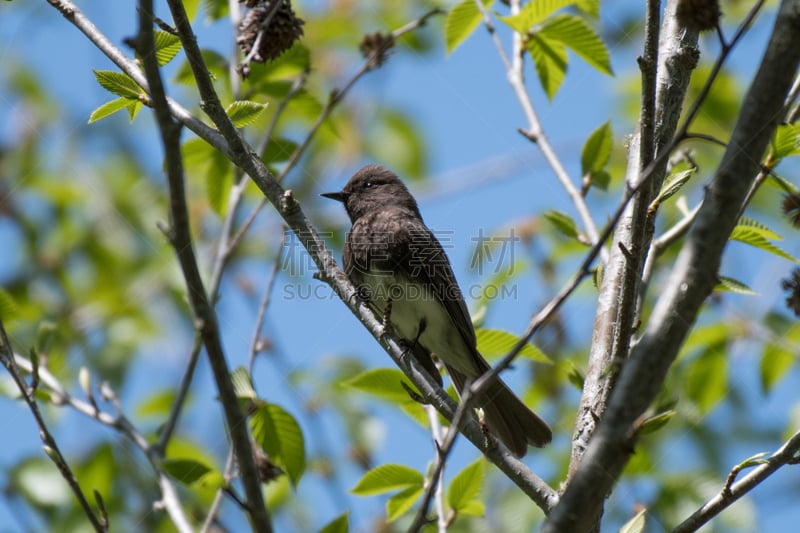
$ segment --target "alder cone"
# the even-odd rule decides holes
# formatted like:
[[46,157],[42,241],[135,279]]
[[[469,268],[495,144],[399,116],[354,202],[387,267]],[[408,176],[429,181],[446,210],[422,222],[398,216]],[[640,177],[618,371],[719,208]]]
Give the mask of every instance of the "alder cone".
[[276,59],[289,49],[303,34],[302,28],[304,21],[296,16],[289,1],[285,0],[272,0],[278,1],[280,5],[267,26],[265,33],[259,41],[258,36],[274,5],[271,1],[260,3],[246,1],[245,5],[255,4],[253,8],[247,14],[239,25],[239,34],[237,42],[245,56],[250,56],[254,46],[258,43],[258,48],[252,56],[251,61],[262,63]]

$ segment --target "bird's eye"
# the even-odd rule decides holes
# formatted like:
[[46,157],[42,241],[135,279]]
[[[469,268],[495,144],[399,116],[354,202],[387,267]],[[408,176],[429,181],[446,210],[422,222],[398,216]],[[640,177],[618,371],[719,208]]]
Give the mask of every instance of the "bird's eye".
[[368,181],[364,183],[364,188],[367,189],[372,188],[375,184],[374,182]]

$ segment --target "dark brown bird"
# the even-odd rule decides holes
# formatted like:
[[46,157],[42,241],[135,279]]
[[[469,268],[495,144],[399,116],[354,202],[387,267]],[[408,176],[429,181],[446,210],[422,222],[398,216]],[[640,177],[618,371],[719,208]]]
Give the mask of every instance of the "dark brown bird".
[[[378,316],[387,316],[386,305],[390,303],[389,319],[396,334],[407,342],[414,356],[441,384],[441,378],[430,355],[435,354],[444,364],[459,394],[468,378],[473,381],[491,368],[477,350],[476,337],[469,313],[447,257],[440,243],[423,221],[415,200],[401,180],[392,172],[379,165],[368,165],[357,172],[341,191],[321,195],[343,203],[353,226],[346,236],[343,257],[344,269],[351,281]],[[510,451],[519,457],[525,455],[528,445],[542,447],[551,441],[552,433],[547,424],[527,407],[507,386],[501,379],[497,378],[475,400],[475,406],[483,409],[488,426]]]

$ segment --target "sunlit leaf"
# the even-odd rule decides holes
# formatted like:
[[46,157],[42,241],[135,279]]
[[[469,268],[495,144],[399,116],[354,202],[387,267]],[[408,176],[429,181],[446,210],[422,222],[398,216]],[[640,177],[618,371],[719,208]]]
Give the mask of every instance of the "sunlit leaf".
[[644,531],[645,525],[645,517],[647,509],[643,508],[620,528],[619,533],[640,533]]
[[156,30],[154,33],[155,51],[157,60],[159,66],[163,66],[170,62],[178,53],[181,49],[182,46],[179,37],[164,31]]
[[539,23],[546,19],[547,17],[560,9],[576,4],[576,0],[535,0],[526,3],[519,11],[516,15],[504,16],[497,17],[503,22],[519,33],[524,35],[530,31],[534,25]]
[[295,487],[305,471],[306,461],[303,432],[294,417],[278,405],[267,403],[261,403],[250,417],[253,437],[272,461],[284,468],[292,483]]
[[349,513],[345,512],[340,515],[324,526],[319,530],[319,533],[348,533],[349,529]]
[[105,89],[110,92],[119,96],[131,99],[138,99],[144,92],[133,79],[126,74],[120,72],[104,70],[93,70],[95,76],[98,83]]
[[561,42],[592,66],[604,74],[613,75],[608,51],[603,41],[593,29],[579,16],[568,14],[558,14],[548,19],[543,24],[539,33],[547,38]]
[[[519,337],[509,332],[496,329],[488,329],[480,328],[476,330],[476,334],[479,352],[485,357],[490,360],[506,355],[514,346],[519,341]],[[552,364],[552,360],[545,355],[542,351],[530,343],[526,343],[519,353],[522,356],[538,362]]]
[[416,391],[416,387],[413,386],[405,375],[399,369],[387,368],[377,368],[368,370],[357,375],[346,381],[342,382],[342,386],[353,388],[379,397],[389,402],[398,403],[412,401],[408,393],[401,384],[402,383]]
[[231,374],[231,381],[233,385],[236,396],[241,399],[249,399],[253,400],[257,398],[257,394],[254,388],[250,377],[245,367],[239,366]]
[[779,160],[785,157],[793,155],[800,155],[800,123],[782,124],[778,126],[772,141],[772,154],[775,159]]
[[[478,26],[482,19],[482,15],[474,0],[463,0],[451,8],[446,18],[445,25],[445,38],[446,50],[448,54],[452,53]],[[487,10],[492,4],[494,0],[481,0]]]
[[567,214],[561,211],[553,210],[549,210],[544,213],[545,219],[552,223],[561,233],[570,238],[577,238],[578,234],[577,226],[574,220]]
[[677,411],[670,410],[652,416],[643,421],[639,427],[638,434],[643,435],[653,433],[665,426],[675,415]]
[[251,124],[261,117],[268,107],[268,104],[249,101],[234,101],[226,109],[227,114],[237,127],[243,127]]
[[754,295],[758,294],[745,284],[732,278],[718,275],[719,283],[714,289],[716,291],[732,292],[733,293],[745,295]]
[[386,503],[387,522],[393,522],[405,514],[421,496],[424,490],[422,486],[411,486],[391,496]]
[[368,496],[386,493],[394,490],[405,489],[412,487],[422,487],[424,482],[424,477],[420,472],[414,469],[403,465],[395,464],[384,464],[367,471],[357,483],[349,492],[361,496]]
[[762,388],[765,393],[770,392],[774,387],[798,361],[797,355],[800,351],[800,324],[795,323],[781,336],[766,343],[760,362],[760,373]]
[[480,458],[459,472],[452,480],[449,486],[447,494],[448,502],[451,508],[457,512],[461,512],[472,502],[477,499],[481,488],[485,473],[485,460]]
[[144,417],[156,416],[161,417],[165,416],[169,413],[176,395],[176,390],[172,389],[166,389],[152,393],[141,402],[137,406],[135,412],[137,416]]
[[88,123],[91,124],[126,108],[128,107],[132,100],[128,98],[120,97],[105,103],[95,109],[90,115]]
[[568,59],[566,47],[560,42],[538,33],[531,35],[527,43],[527,49],[531,56],[539,79],[543,89],[550,100],[554,97],[564,80],[566,74]]
[[581,155],[581,171],[584,175],[594,171],[600,170],[605,167],[609,160],[612,147],[613,135],[610,121],[607,121],[591,133],[584,144]]
[[798,259],[789,253],[775,245],[763,236],[763,231],[757,228],[745,225],[737,225],[732,232],[730,239],[745,243],[793,262],[798,263]]

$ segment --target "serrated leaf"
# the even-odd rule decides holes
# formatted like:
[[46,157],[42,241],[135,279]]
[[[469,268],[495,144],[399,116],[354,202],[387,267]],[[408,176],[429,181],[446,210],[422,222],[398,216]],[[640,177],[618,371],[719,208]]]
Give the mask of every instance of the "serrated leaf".
[[423,493],[423,486],[413,486],[405,489],[390,497],[386,504],[387,522],[391,523],[401,517],[410,509]]
[[137,98],[145,92],[128,75],[120,72],[103,70],[93,70],[96,79],[101,86],[108,91],[119,96],[131,99],[139,99]]
[[581,166],[583,175],[603,169],[609,161],[612,147],[613,135],[610,121],[607,121],[591,133],[584,144],[581,155]]
[[553,210],[549,210],[542,215],[550,222],[564,235],[571,238],[577,238],[578,234],[577,226],[572,217],[561,211]]
[[162,466],[165,472],[178,481],[184,484],[191,486],[213,470],[211,467],[204,463],[194,459],[166,459],[162,462]]
[[[477,343],[479,352],[486,358],[490,360],[506,355],[514,346],[518,342],[519,337],[507,331],[492,329],[478,328],[476,331]],[[545,355],[542,351],[530,343],[526,343],[520,352],[520,355],[535,361],[539,362],[552,364],[552,360]]]
[[663,202],[678,192],[681,188],[692,176],[697,169],[694,167],[669,175],[664,181],[660,191],[653,203],[657,205]]
[[247,371],[243,366],[238,366],[231,374],[231,380],[237,398],[254,400],[257,398],[257,394],[254,388],[250,377]]
[[418,471],[414,469],[403,465],[395,464],[385,464],[374,468],[366,472],[353,488],[349,492],[361,496],[370,496],[384,493],[400,489],[404,490],[411,487],[423,487],[424,479],[423,475]]
[[778,126],[772,141],[772,154],[775,159],[779,160],[785,157],[793,155],[800,155],[800,123],[782,124]]
[[155,53],[159,66],[163,66],[170,62],[178,53],[181,49],[182,46],[179,37],[164,31],[156,30],[154,33]]
[[236,127],[244,127],[254,122],[263,115],[268,106],[268,103],[259,103],[251,101],[234,101],[226,108],[226,112]]
[[798,263],[798,259],[782,249],[778,247],[764,237],[759,229],[747,226],[738,225],[734,229],[731,235],[730,239],[745,243],[793,262]]
[[449,504],[452,509],[460,513],[473,501],[477,499],[481,488],[485,473],[485,464],[483,458],[480,458],[466,467],[453,478],[449,486],[447,495]]
[[644,531],[645,523],[646,508],[643,508],[619,529],[619,533],[640,533]]
[[412,401],[408,393],[400,383],[404,383],[413,390],[418,390],[410,382],[403,372],[397,369],[382,368],[368,370],[357,375],[343,382],[342,385],[348,387],[357,389],[379,397],[391,403],[402,403]]
[[652,416],[643,421],[641,425],[639,426],[638,435],[643,435],[653,433],[657,431],[667,424],[676,414],[676,410],[669,410]]
[[539,34],[532,34],[527,42],[527,49],[530,54],[543,89],[548,99],[552,100],[564,80],[568,63],[568,59],[566,47],[558,41]]
[[497,17],[500,20],[519,33],[524,35],[528,33],[534,25],[539,23],[556,11],[565,7],[576,4],[576,0],[535,0],[529,2],[522,7],[516,15]]
[[90,115],[88,122],[88,124],[91,124],[124,109],[128,107],[132,100],[128,98],[120,97],[105,103],[95,109]]
[[719,284],[714,289],[715,291],[728,292],[745,295],[756,295],[758,294],[745,284],[732,278],[723,276],[718,276]]
[[568,14],[559,14],[546,19],[538,33],[550,39],[561,42],[592,66],[604,74],[613,75],[608,51],[605,44],[596,32],[579,16]]
[[[482,19],[482,14],[475,3],[475,0],[463,0],[451,8],[448,13],[445,22],[445,41],[447,54],[452,53],[479,25]],[[494,0],[481,0],[487,10],[492,4]]]
[[742,216],[737,223],[737,227],[746,227],[756,232],[764,238],[774,240],[782,240],[784,238],[764,224],[758,221],[748,217]]
[[345,512],[340,515],[324,526],[319,530],[319,533],[348,533],[349,529],[349,512]]
[[303,432],[294,417],[278,405],[265,402],[259,405],[251,416],[250,420],[253,437],[272,461],[283,468],[295,487],[304,473],[306,463]]
[[575,4],[577,8],[594,18],[599,18],[600,0],[577,0]]

